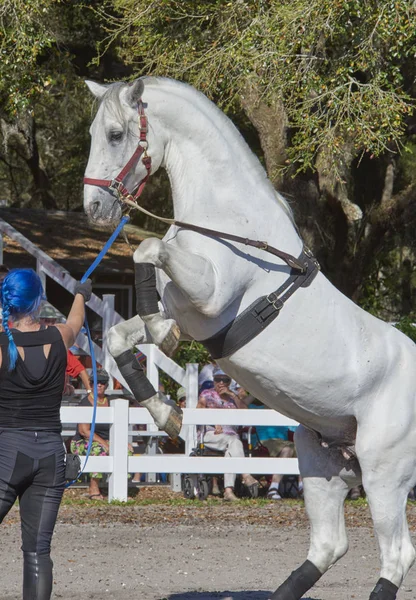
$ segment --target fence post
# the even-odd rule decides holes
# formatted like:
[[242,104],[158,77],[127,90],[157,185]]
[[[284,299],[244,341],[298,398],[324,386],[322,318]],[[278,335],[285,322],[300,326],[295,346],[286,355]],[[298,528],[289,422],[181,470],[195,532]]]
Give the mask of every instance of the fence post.
[[127,501],[128,495],[128,438],[129,416],[129,400],[122,398],[110,399],[110,405],[113,409],[113,421],[110,427],[110,455],[113,459],[113,469],[109,479],[108,490],[108,501],[114,500]]
[[[152,344],[148,344],[147,349],[146,374],[150,382],[158,393],[159,388],[159,371],[155,362],[154,353],[155,346]],[[147,454],[154,457],[157,453],[158,445],[158,438],[154,437],[149,439]],[[156,483],[157,479],[157,473],[147,473],[146,479],[148,483]],[[150,424],[146,427],[148,431],[158,431],[158,427],[154,424]]]
[[[186,408],[195,408],[198,401],[198,363],[188,363],[186,366],[186,372],[184,385],[187,391],[186,398]],[[196,445],[196,426],[192,425],[183,425],[181,432],[181,436],[185,443],[185,456],[189,456],[192,450]],[[175,492],[182,492],[182,473],[173,473],[171,479],[171,489]]]
[[[190,363],[186,365],[186,385],[187,393],[186,408],[196,408],[198,401],[198,363]],[[197,430],[195,425],[187,425],[187,431],[184,437],[185,439],[185,455],[189,456],[191,452],[195,447],[197,442]]]
[[[113,363],[109,354],[107,346],[107,335],[109,328],[109,320],[111,315],[114,311],[115,301],[115,294],[103,294],[103,306],[102,329],[102,350],[104,357],[104,361],[103,366],[109,373],[112,371]],[[110,379],[108,389],[113,389],[114,387],[113,379],[111,376]]]

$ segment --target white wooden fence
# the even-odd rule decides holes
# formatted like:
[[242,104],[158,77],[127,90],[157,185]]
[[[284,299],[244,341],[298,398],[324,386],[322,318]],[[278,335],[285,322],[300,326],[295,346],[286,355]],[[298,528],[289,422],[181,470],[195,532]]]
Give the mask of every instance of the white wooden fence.
[[[272,410],[229,410],[184,408],[184,418],[181,436],[185,441],[185,454],[167,454],[134,456],[128,457],[128,443],[133,424],[146,424],[148,429],[156,427],[148,411],[142,408],[129,408],[128,400],[119,398],[110,401],[110,408],[97,408],[97,423],[110,423],[110,455],[106,457],[90,457],[84,472],[101,472],[110,474],[108,500],[126,501],[128,496],[128,473],[169,473],[173,474],[192,473],[213,473],[292,474],[299,474],[297,458],[263,458],[257,457],[235,458],[188,456],[196,444],[196,425],[208,425],[213,423],[222,425],[261,426],[297,425],[296,422]],[[62,407],[61,412],[62,423],[92,422],[92,408],[85,407]]]

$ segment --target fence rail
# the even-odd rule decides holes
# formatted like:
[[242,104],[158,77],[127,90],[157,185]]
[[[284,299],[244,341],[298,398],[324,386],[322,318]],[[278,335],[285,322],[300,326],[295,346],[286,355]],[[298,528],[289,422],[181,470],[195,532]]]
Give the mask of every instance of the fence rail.
[[[297,425],[296,422],[272,410],[234,410],[200,409],[190,408],[184,409],[184,417],[181,436],[185,441],[185,454],[179,454],[128,456],[129,433],[133,425],[144,424],[150,428],[154,428],[153,435],[157,435],[157,429],[148,411],[142,408],[129,408],[128,399],[117,398],[110,401],[110,407],[97,409],[97,423],[110,423],[110,455],[106,457],[89,457],[85,472],[101,472],[110,474],[108,500],[126,501],[128,496],[128,473],[170,473],[174,474],[193,473],[244,473],[249,472],[253,474],[299,474],[297,458],[266,458],[248,457],[244,458],[200,457],[188,456],[196,444],[196,426],[211,424],[245,426],[280,426]],[[62,423],[89,423],[92,418],[92,407],[62,407],[61,412]]]

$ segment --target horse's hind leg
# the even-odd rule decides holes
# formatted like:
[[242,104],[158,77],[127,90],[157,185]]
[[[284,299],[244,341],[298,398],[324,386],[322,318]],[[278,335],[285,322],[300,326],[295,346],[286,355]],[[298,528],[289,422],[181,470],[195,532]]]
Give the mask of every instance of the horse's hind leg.
[[[415,559],[415,551],[410,538],[406,516],[407,495],[414,483],[415,454],[413,429],[405,425],[406,431],[401,430],[401,424],[410,422],[405,415],[405,410],[394,404],[395,414],[400,414],[400,423],[391,414],[388,422],[392,424],[383,429],[375,414],[368,424],[367,431],[377,431],[377,435],[368,436],[362,424],[358,429],[356,447],[362,469],[364,489],[365,488],[380,549],[381,564],[380,579],[370,596],[370,600],[394,600],[398,589]],[[377,414],[380,415],[379,404]]]
[[311,536],[310,547],[307,559],[272,595],[271,600],[299,600],[337,560],[347,552],[348,546],[344,517],[343,504],[350,488],[360,482],[360,473],[357,460],[346,460],[340,451],[334,448],[323,448],[316,433],[300,425],[295,435],[296,446],[299,459],[300,472],[303,478],[305,505],[311,525]]
[[112,327],[108,333],[108,347],[122,375],[128,384],[136,400],[144,407],[148,409],[158,427],[166,432],[170,437],[174,438],[178,436],[182,425],[182,412],[180,408],[166,403],[160,393],[156,391],[130,349],[138,343],[147,343],[144,322],[137,316],[129,320]]

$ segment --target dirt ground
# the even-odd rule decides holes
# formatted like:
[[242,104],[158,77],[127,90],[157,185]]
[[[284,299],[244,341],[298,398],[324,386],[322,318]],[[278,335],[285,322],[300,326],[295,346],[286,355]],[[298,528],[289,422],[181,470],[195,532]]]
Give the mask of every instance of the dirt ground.
[[[309,534],[303,503],[288,501],[274,503],[249,501],[230,506],[219,500],[203,504],[178,502],[177,497],[167,490],[162,492],[141,490],[138,502],[121,507],[80,499],[62,505],[53,544],[54,576],[54,597],[66,600],[90,599],[97,600],[163,600],[267,600],[270,594],[306,557]],[[378,577],[379,560],[375,539],[371,529],[368,508],[364,502],[346,504],[350,546],[348,554],[318,582],[306,598],[317,600],[367,600]],[[2,527],[0,548],[2,600],[17,600],[21,598],[21,572],[20,532],[17,508],[13,509]],[[416,567],[409,574],[399,593],[399,599],[416,599]],[[416,533],[416,504],[409,505],[408,513],[411,530]]]

